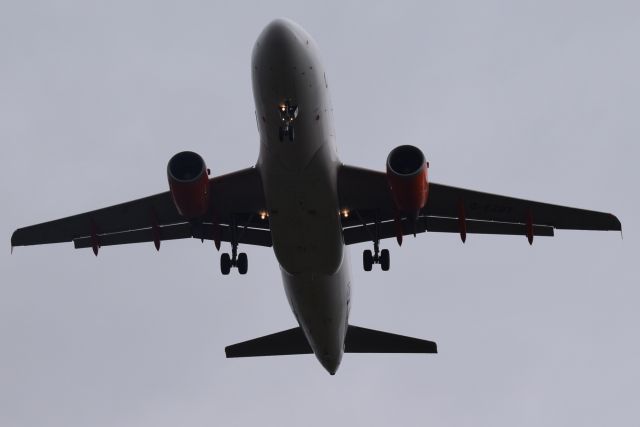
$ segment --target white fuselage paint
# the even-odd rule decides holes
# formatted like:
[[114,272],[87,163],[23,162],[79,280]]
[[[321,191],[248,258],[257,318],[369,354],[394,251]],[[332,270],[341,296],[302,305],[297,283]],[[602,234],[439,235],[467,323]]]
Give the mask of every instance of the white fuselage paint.
[[[286,294],[293,312],[318,360],[332,375],[337,370],[342,357],[349,313],[350,283],[347,258],[342,235],[337,188],[337,173],[340,163],[337,155],[330,97],[326,78],[315,42],[300,26],[288,20],[279,19],[270,23],[257,38],[252,55],[252,81],[260,139],[260,152],[257,167],[261,175],[268,211],[274,251],[280,265]],[[279,129],[281,122],[279,108],[288,99],[298,106],[298,115],[294,122],[295,140],[290,142],[287,136],[280,140]]]

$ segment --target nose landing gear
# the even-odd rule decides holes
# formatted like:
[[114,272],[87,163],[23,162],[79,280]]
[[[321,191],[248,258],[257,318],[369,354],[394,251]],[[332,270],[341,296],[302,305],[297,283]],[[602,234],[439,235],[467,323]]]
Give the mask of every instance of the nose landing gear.
[[279,106],[280,117],[281,119],[281,124],[279,128],[279,140],[283,141],[286,135],[290,141],[294,141],[295,135],[295,129],[293,123],[296,118],[298,114],[298,106],[291,103],[291,99],[287,99],[283,104]]

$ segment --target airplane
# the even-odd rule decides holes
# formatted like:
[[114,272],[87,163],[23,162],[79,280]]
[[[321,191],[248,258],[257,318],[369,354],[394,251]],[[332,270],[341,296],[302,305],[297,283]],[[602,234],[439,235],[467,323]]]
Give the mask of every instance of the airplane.
[[75,248],[91,248],[97,257],[100,247],[152,241],[157,251],[163,241],[188,238],[212,241],[219,251],[222,242],[229,243],[232,251],[220,255],[220,271],[227,276],[234,267],[241,275],[248,273],[247,253],[238,252],[240,245],[272,247],[279,264],[286,295],[298,327],[225,347],[227,358],[305,354],[313,354],[329,373],[334,376],[345,353],[438,353],[435,342],[355,326],[348,323],[351,301],[351,284],[347,246],[370,241],[373,246],[362,253],[362,265],[366,272],[378,264],[384,272],[390,269],[390,251],[380,248],[381,241],[394,238],[400,246],[404,236],[432,232],[455,233],[465,242],[468,234],[522,235],[531,245],[535,236],[554,236],[554,229],[621,230],[621,223],[613,214],[548,204],[438,184],[428,180],[429,164],[420,148],[403,144],[389,151],[384,172],[344,164],[338,159],[329,87],[315,41],[302,27],[288,19],[275,19],[264,28],[253,46],[251,62],[255,112],[260,142],[258,161],[255,166],[212,178],[203,158],[190,150],[176,154],[167,162],[168,191],[109,207],[18,229],[11,236],[11,247],[73,241]]

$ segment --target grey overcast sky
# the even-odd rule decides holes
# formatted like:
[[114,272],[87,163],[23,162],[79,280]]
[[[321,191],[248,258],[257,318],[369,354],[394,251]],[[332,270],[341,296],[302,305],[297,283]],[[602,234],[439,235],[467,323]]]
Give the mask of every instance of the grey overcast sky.
[[[640,426],[640,369],[638,248],[640,99],[640,5],[637,1],[255,2],[175,1],[5,1],[0,1],[0,73],[1,227],[7,250],[0,258],[0,426],[22,426],[401,425],[414,426]],[[524,237],[470,236],[465,246],[456,235],[422,235],[399,248],[391,241],[392,271],[364,273],[359,262],[364,245],[351,247],[354,293],[351,323],[438,341],[439,355],[346,355],[336,377],[329,376],[313,356],[225,360],[223,346],[294,326],[272,250],[249,247],[249,275],[222,278],[214,245],[192,241],[166,242],[158,254],[151,243],[103,249],[99,257],[66,244],[8,250],[13,229],[167,190],[165,165],[172,154],[189,148],[202,154],[215,175],[250,166],[257,160],[258,144],[250,82],[250,53],[255,39],[267,22],[282,15],[295,20],[311,33],[320,46],[333,98],[340,157],[344,162],[382,170],[389,150],[406,143],[421,147],[431,163],[430,179],[447,184],[616,213],[623,223],[624,241],[619,233],[559,231],[554,238],[537,238],[531,248]]]

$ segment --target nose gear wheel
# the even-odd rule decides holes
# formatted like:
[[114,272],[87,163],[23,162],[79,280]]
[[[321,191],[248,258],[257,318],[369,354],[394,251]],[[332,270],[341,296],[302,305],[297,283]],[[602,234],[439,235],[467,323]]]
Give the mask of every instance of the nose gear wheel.
[[293,142],[295,138],[295,129],[293,124],[298,114],[298,106],[292,103],[291,99],[287,99],[285,102],[278,107],[281,121],[279,129],[279,140],[282,141],[284,140],[285,136],[288,137],[289,141]]

